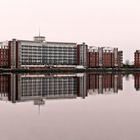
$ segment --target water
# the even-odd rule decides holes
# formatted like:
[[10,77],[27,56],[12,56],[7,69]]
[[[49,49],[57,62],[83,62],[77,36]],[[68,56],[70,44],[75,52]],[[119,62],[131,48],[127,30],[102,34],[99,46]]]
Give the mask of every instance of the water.
[[19,75],[10,74],[0,75],[0,138],[3,140],[47,140],[104,140],[139,140],[140,138],[140,74],[131,75],[113,74],[97,74],[94,73],[90,74],[69,74],[65,75],[61,74],[50,75],[44,74],[17,74]]

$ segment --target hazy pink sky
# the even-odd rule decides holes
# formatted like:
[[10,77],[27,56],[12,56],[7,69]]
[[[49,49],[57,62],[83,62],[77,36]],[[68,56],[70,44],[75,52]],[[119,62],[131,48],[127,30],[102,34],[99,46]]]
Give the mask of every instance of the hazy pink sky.
[[85,41],[88,45],[99,46],[105,46],[118,47],[119,49],[124,51],[124,60],[129,58],[133,62],[133,53],[136,49],[140,49],[140,0],[0,0],[0,17],[1,21],[0,32],[0,40],[2,41],[14,38],[21,39],[27,39],[31,40],[33,36],[38,34],[38,30],[40,26],[42,36],[43,35],[46,36],[46,40],[53,41],[70,41],[80,43]]

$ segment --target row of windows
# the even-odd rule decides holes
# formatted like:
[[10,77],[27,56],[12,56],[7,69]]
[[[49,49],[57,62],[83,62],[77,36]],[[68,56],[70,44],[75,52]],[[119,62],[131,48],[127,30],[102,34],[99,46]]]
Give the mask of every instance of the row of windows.
[[78,49],[74,46],[69,46],[65,45],[67,46],[62,45],[64,46],[59,45],[58,47],[54,46],[24,46],[22,45],[21,49],[47,49],[45,50],[50,49],[56,49],[54,50],[60,49],[64,49],[62,50],[69,49]]
[[71,90],[78,89],[74,87],[58,87],[57,89],[53,87],[47,88],[38,88],[37,86],[37,88],[34,86],[30,87],[24,87],[20,88],[23,90],[23,88],[25,92],[25,90],[32,91],[43,91],[41,92],[45,91],[49,91],[47,92],[52,91],[63,91],[61,90],[65,91],[69,90],[67,91]]
[[56,82],[51,82],[53,83],[49,82],[45,84],[43,85],[42,85],[39,83],[33,82],[35,83],[30,83],[30,85],[27,81],[27,83],[22,83],[22,87],[27,88],[32,88],[30,87],[39,88],[37,89],[42,88],[43,88],[44,91],[44,89],[53,88],[54,86],[59,88],[56,89],[56,90],[61,87],[72,88],[72,87],[76,87],[77,86],[73,84],[77,84],[75,82],[69,83],[67,83],[61,82],[62,83],[58,82],[60,83]]
[[42,63],[46,64],[49,63],[47,64],[52,63],[58,63],[69,62],[70,63],[77,62],[77,60],[75,59],[52,59],[54,60],[50,59],[51,60],[47,59],[49,60],[35,59],[28,59],[30,60],[26,59],[22,59],[21,62],[22,63]]
[[66,91],[61,91],[57,92],[55,91],[43,92],[39,91],[41,92],[27,91],[29,90],[25,91],[22,91],[22,96],[37,96],[42,95],[40,96],[54,95],[61,95],[66,96],[67,95],[71,95],[75,94],[75,96],[77,92],[72,90]]
[[40,51],[36,50],[22,50],[21,53],[41,53],[45,54],[52,53],[61,53],[59,54],[64,53],[77,53],[77,51],[75,50],[64,50],[66,51],[62,50],[47,50],[49,51],[44,50]]
[[26,85],[31,84],[38,84],[45,85],[45,86],[53,84],[57,85],[62,84],[73,85],[75,82],[75,80],[69,80],[69,81],[65,79],[63,80],[55,80],[57,79],[53,80],[55,79],[43,80],[33,80],[30,79],[26,80],[22,80],[21,83],[24,84],[28,84]]
[[70,56],[75,56],[75,58],[77,54],[75,53],[71,53],[67,52],[69,53],[51,53],[45,54],[41,53],[43,54],[39,53],[21,53],[21,56],[31,56],[29,57],[34,56],[41,56],[39,57],[45,56],[43,57],[48,56],[60,56],[58,57],[65,56],[63,57]]
[[24,51],[33,51],[42,52],[43,51],[47,52],[50,51],[48,52],[55,51],[64,51],[62,52],[69,51],[73,51],[71,52],[76,51],[77,51],[77,49],[71,48],[58,48],[60,49],[52,48],[44,48],[40,49],[34,48],[36,49],[29,48],[23,49],[22,47],[21,52]]
[[41,61],[42,62],[54,62],[58,61],[56,62],[63,61],[75,61],[78,59],[71,57],[64,57],[66,58],[60,57],[62,58],[53,57],[45,58],[43,59],[39,57],[35,57],[31,58],[24,57],[19,61],[24,62],[31,62],[32,61],[37,62]]
[[77,81],[73,80],[69,80],[69,81],[65,79],[63,80],[55,80],[57,79],[53,80],[55,79],[45,80],[34,80],[29,79],[25,80],[21,80],[23,81],[20,83],[25,84],[23,83],[27,84],[31,84],[35,83],[43,85],[46,85],[44,86],[49,85],[55,83],[56,85],[61,83],[62,84],[66,84],[71,85],[75,82]]
[[42,55],[40,56],[44,55],[43,56],[56,55],[60,56],[67,55],[77,55],[77,53],[76,52],[72,52],[68,51],[70,52],[52,52],[54,53],[50,52],[45,53],[47,52],[22,52],[21,55],[31,55],[33,54],[38,55]]
[[70,85],[66,84],[56,84],[58,85],[53,84],[49,85],[51,84],[43,86],[36,84],[32,84],[26,85],[28,84],[22,84],[22,88],[33,88],[39,90],[39,89],[46,90],[50,90],[48,89],[54,88],[54,86],[58,88],[54,90],[59,90],[63,87],[64,88],[73,88],[77,86],[73,86],[74,83]]
[[38,82],[42,81],[43,83],[46,82],[62,82],[60,81],[65,82],[73,83],[75,80],[75,78],[62,78],[64,79],[60,78],[44,78],[46,79],[42,78],[32,78],[26,77],[28,78],[24,78],[20,81],[23,82]]
[[[53,91],[48,93],[44,93],[46,92],[42,93],[43,92],[38,93],[35,94],[34,90],[31,94],[31,91],[24,91],[26,92],[22,92],[22,96],[26,96],[24,97],[29,96],[53,96],[57,95],[58,97],[58,95],[62,96],[66,97],[64,96],[71,95],[75,95],[78,93],[75,91],[65,91],[61,92],[63,91],[57,93]],[[33,93],[33,94],[32,95],[32,93]]]
[[[57,84],[61,83],[61,82],[65,84],[65,83],[72,84],[74,81],[75,83],[75,80],[71,80],[65,79],[62,80],[58,79],[51,79],[45,80],[31,79],[25,79],[27,80],[22,80],[22,83],[26,83],[27,82],[28,83],[29,81],[29,84],[35,83],[42,84],[48,84],[53,83]],[[41,82],[43,83],[40,83]]]
[[65,81],[67,80],[62,81],[58,80],[60,81],[46,81],[42,83],[41,81],[35,81],[30,80],[26,81],[22,81],[22,85],[25,86],[31,87],[29,86],[32,85],[47,87],[46,86],[50,87],[54,85],[57,86],[63,85],[66,86],[74,86],[76,85],[73,85],[77,83],[74,81]]
[[60,59],[54,58],[56,59],[52,58],[46,59],[41,59],[38,57],[39,58],[29,59],[31,58],[28,59],[24,58],[26,59],[21,59],[21,62],[34,62],[32,61],[37,62],[54,62],[67,61],[75,61],[78,59],[70,58],[58,58]]
[[65,54],[61,55],[53,54],[44,55],[36,54],[25,54],[23,55],[22,53],[21,57],[31,57],[29,58],[36,57],[43,57],[43,58],[47,57],[45,58],[49,57],[47,58],[52,57],[76,57],[76,55],[72,54]]
[[77,90],[75,89],[70,89],[66,90],[68,89],[54,90],[45,90],[41,91],[43,90],[38,90],[36,91],[36,90],[28,88],[30,89],[28,89],[22,88],[22,93],[24,93],[24,95],[29,94],[31,95],[31,91],[33,94],[37,93],[37,92],[38,91],[39,94],[39,92],[42,93],[48,94],[51,93],[57,93],[61,94],[65,92],[66,94],[66,92],[71,94],[73,92],[77,92]]
[[61,91],[62,93],[62,89],[64,91],[72,91],[78,89],[74,87],[57,87],[57,89],[53,87],[47,88],[41,88],[32,86],[30,89],[30,87],[26,88],[28,87],[23,87],[21,88],[23,92],[24,91],[40,91],[44,92],[42,91],[47,92],[53,91],[57,92]]
[[76,92],[76,89],[67,89],[61,88],[61,90],[42,90],[44,91],[40,90],[28,89],[22,89],[22,93],[24,93],[24,95],[29,95],[34,94],[35,96],[35,93],[41,93],[44,94],[42,93],[49,95],[47,94],[54,93],[52,94],[57,93],[61,94],[66,93],[70,93],[71,95],[72,92]]
[[55,85],[56,86],[66,86],[75,87],[74,82],[70,83],[71,82],[66,82],[62,81],[64,82],[48,82],[42,85],[42,84],[38,82],[34,82],[30,83],[28,82],[26,83],[22,83],[23,86],[30,87],[30,85],[35,86],[33,85],[37,86],[50,87]]
[[22,53],[21,51],[21,55],[32,54],[45,55],[66,55],[64,54],[71,55],[76,55],[78,53],[76,52],[69,51],[65,52],[61,52],[63,51],[59,52],[55,51],[56,52],[27,52],[23,51]]
[[34,85],[30,84],[30,85],[25,86],[27,85],[22,85],[22,88],[27,89],[38,90],[42,89],[41,90],[61,90],[61,88],[65,89],[69,89],[74,88],[76,87],[71,85],[72,86],[70,86],[66,84],[65,85],[61,84],[63,85],[57,85],[57,88],[56,89],[53,87],[56,87],[56,85],[54,84],[50,86],[46,86],[48,85],[41,87],[43,86],[38,85],[38,87],[35,83]]
[[6,61],[2,61],[1,59],[0,63],[3,64],[8,64],[8,62]]
[[58,61],[61,60],[59,61],[68,60],[78,60],[76,58],[70,57],[48,57],[43,59],[40,57],[34,57],[30,58],[26,57],[24,57],[20,60],[23,61],[29,61],[34,60],[38,61],[36,60],[45,61]]
[[26,83],[22,83],[22,86],[25,87],[30,87],[31,85],[34,86],[41,87],[39,86],[44,87],[53,87],[54,85],[59,87],[60,86],[64,86],[68,87],[66,86],[71,87],[75,87],[77,86],[73,84],[75,84],[75,82],[69,83],[65,83],[64,85],[64,82],[54,82],[50,83],[52,82],[48,82],[42,85],[43,84],[38,83],[34,83],[30,84],[28,82]]
[[45,62],[49,61],[53,62],[58,61],[66,61],[64,60],[68,61],[69,59],[69,61],[74,60],[78,60],[76,58],[70,57],[71,58],[67,57],[66,58],[60,57],[61,58],[53,57],[45,58],[43,59],[39,57],[36,57],[30,58],[25,57],[21,59],[22,63],[24,60],[25,62],[34,61],[40,61]]
[[0,57],[0,59],[4,61],[8,61],[8,58],[6,57]]
[[47,66],[52,65],[77,65],[77,63],[75,62],[61,62],[55,63],[51,63],[47,62],[49,63],[43,63],[40,62],[36,63],[21,63],[21,65],[26,65],[24,66],[29,65],[39,65],[37,66],[42,65],[40,66],[45,65]]

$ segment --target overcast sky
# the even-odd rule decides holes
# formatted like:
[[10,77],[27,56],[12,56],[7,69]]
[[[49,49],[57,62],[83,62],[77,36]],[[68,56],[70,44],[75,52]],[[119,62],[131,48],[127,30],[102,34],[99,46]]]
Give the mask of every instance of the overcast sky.
[[1,24],[0,29],[0,41],[8,40],[14,38],[21,39],[25,39],[32,40],[33,35],[38,35],[39,26],[41,31],[41,35],[46,36],[46,40],[53,41],[64,41],[75,42],[80,43],[85,42],[89,45],[96,46],[105,46],[118,47],[119,49],[124,51],[124,60],[129,59],[133,62],[133,54],[136,49],[140,49],[140,0],[0,0],[0,20]]

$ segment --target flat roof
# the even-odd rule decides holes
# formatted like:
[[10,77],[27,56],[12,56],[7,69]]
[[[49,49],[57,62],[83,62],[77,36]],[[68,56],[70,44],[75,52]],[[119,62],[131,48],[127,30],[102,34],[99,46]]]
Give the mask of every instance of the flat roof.
[[33,43],[44,44],[65,44],[69,45],[67,44],[75,45],[78,43],[68,42],[57,42],[49,41],[41,42],[28,40],[18,40],[16,41],[25,42]]

